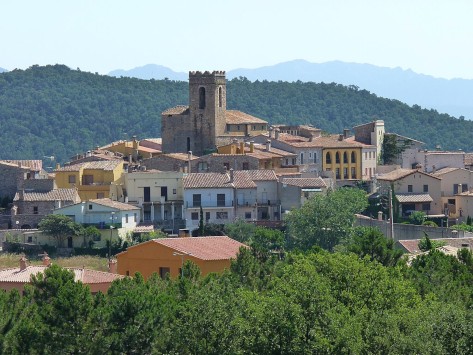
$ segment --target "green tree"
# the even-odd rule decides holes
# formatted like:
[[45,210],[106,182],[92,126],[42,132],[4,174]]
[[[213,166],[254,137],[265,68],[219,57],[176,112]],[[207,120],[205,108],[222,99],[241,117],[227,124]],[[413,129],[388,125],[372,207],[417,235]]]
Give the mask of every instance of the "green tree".
[[422,225],[425,221],[427,216],[426,215],[423,211],[415,211],[409,215],[409,221],[411,224],[418,225]]
[[65,240],[69,237],[75,237],[83,233],[83,228],[80,224],[76,223],[70,218],[64,215],[57,215],[51,214],[42,219],[39,224],[38,227],[42,232],[53,237],[56,241],[58,247],[63,247]]
[[205,231],[204,216],[202,206],[200,206],[199,219],[199,223],[198,230],[199,236],[203,236],[205,235]]
[[248,243],[248,242],[254,234],[256,226],[252,223],[249,223],[241,219],[237,219],[235,222],[231,223],[225,224],[224,229],[225,234],[229,237],[242,243]]
[[304,204],[300,209],[292,210],[288,215],[286,219],[288,230],[288,234],[289,246],[293,248],[299,248],[303,250],[308,250],[314,245],[318,245],[325,249],[332,250],[334,246],[338,244],[351,233],[355,219],[355,214],[364,210],[368,204],[366,194],[361,190],[354,188],[341,188],[334,191],[330,191],[325,195],[316,195]]

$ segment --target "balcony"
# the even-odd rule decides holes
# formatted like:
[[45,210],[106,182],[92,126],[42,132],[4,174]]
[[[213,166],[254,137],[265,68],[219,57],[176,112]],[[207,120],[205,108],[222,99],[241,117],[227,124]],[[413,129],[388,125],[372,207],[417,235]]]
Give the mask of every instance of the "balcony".
[[224,208],[233,207],[234,205],[233,201],[217,202],[219,201],[210,201],[208,202],[195,203],[191,202],[186,202],[186,208],[195,208],[199,209],[200,207],[205,208]]

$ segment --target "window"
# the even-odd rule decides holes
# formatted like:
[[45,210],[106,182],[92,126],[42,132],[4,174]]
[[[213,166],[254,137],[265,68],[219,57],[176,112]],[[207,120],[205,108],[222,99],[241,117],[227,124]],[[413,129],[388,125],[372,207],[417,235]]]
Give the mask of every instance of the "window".
[[430,203],[423,203],[422,206],[422,210],[425,211],[429,211],[430,209]]
[[217,194],[217,206],[220,207],[224,207],[225,205],[225,194]]
[[85,185],[92,185],[94,182],[93,175],[83,175],[82,180],[82,184]]
[[313,162],[316,163],[317,163],[317,156],[315,152],[313,155]]
[[355,179],[357,178],[356,175],[356,169],[355,167],[351,167],[351,179]]
[[208,166],[207,162],[199,162],[198,164],[198,168],[199,172],[203,171],[207,171],[208,170]]
[[292,165],[296,165],[296,158],[292,158]]
[[335,159],[335,160],[337,164],[340,163],[340,156],[339,152],[336,152]]
[[200,87],[199,90],[199,109],[205,109],[205,100],[206,102],[205,93],[205,89],[204,87]]
[[68,178],[69,183],[76,183],[76,176],[74,175],[69,175]]
[[226,170],[230,170],[230,163],[226,162],[228,163],[225,163],[223,164],[226,169]]
[[128,223],[129,219],[129,215],[127,214],[125,214],[125,223]]
[[454,194],[455,194],[468,191],[468,185],[466,184],[454,184]]
[[249,170],[249,163],[247,162],[243,162],[242,166],[242,170]]
[[340,179],[340,169],[338,168],[336,168],[336,179]]
[[428,185],[424,184],[423,187],[423,192],[428,192],[429,190]]
[[228,219],[228,212],[216,212],[216,219]]
[[300,155],[300,163],[303,164],[304,164],[304,156],[302,152]]
[[150,202],[151,198],[150,193],[150,187],[144,187],[143,190],[144,198],[144,202]]
[[201,194],[193,194],[193,207],[200,207],[201,205]]
[[33,237],[32,236],[28,236],[27,241],[27,243],[32,243],[33,241]]
[[252,218],[251,213],[252,212],[245,212],[245,219],[251,219]]
[[174,195],[177,194],[177,189],[173,189],[173,193]]
[[289,160],[287,159],[285,159],[285,165],[289,165]]
[[210,220],[210,216],[211,216],[210,212],[205,212],[205,220],[208,221]]
[[343,168],[344,175],[344,179],[348,179],[348,168],[344,167],[346,168]]
[[356,159],[355,152],[352,152],[351,155],[351,163],[356,163]]
[[347,152],[344,152],[343,155],[343,163],[346,164],[348,163],[348,156]]
[[265,128],[265,126],[263,124],[261,127],[261,130],[264,130]]
[[191,219],[194,220],[199,220],[199,213],[197,212],[192,212],[191,215]]
[[88,207],[89,210],[92,210],[93,209],[93,205],[91,204],[89,204]]
[[103,192],[99,192],[96,194],[97,198],[98,199],[103,199],[105,197]]
[[326,164],[331,164],[331,156],[329,152],[327,152],[326,155]]
[[219,87],[218,90],[219,103],[219,107],[222,107],[223,105],[223,100],[222,87]]
[[190,137],[187,137],[187,138],[186,144],[187,148],[188,153],[191,149],[191,144]]
[[237,125],[237,129],[239,132],[240,128],[240,125]]
[[253,126],[253,130],[256,130],[256,126],[254,124]]
[[160,267],[159,270],[159,274],[162,279],[167,278],[170,273],[170,268],[168,267]]
[[408,185],[408,192],[413,192],[413,185]]
[[38,214],[38,206],[34,206],[33,209],[33,214]]
[[137,219],[137,213],[134,213],[133,223],[134,222],[138,222]]

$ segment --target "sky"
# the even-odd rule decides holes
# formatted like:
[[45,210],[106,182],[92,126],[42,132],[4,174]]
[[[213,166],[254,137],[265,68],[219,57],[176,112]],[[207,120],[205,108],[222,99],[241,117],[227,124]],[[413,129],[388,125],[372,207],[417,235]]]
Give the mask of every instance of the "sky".
[[0,67],[8,70],[25,69],[33,65],[64,64],[73,69],[104,74],[117,69],[127,70],[148,64],[158,64],[180,72],[195,70],[229,70],[241,68],[257,68],[301,58],[315,64],[336,60],[355,63],[366,63],[384,67],[410,69],[416,72],[442,78],[458,78],[473,79],[473,0],[263,0],[127,0],[10,0],[1,3],[0,34]]

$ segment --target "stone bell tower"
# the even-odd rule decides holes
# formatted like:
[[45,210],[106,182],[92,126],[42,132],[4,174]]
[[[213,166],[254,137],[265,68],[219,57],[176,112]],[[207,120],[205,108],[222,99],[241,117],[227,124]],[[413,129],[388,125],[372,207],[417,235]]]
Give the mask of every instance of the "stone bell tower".
[[196,71],[194,72],[189,72],[189,109],[191,129],[192,134],[187,138],[187,145],[195,155],[202,155],[210,150],[216,149],[217,137],[224,134],[226,125],[225,119],[226,105],[226,86],[225,71],[204,72]]

